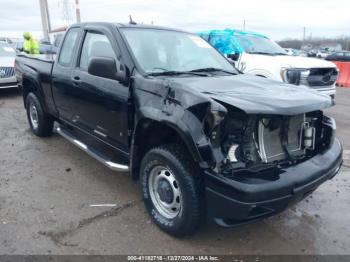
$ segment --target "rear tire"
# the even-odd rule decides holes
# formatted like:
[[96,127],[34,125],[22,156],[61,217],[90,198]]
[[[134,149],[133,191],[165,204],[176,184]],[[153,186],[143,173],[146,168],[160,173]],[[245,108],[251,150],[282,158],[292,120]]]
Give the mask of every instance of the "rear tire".
[[36,136],[41,137],[46,137],[52,135],[54,122],[52,117],[46,113],[45,113],[41,104],[37,96],[33,93],[29,93],[26,98],[26,104],[27,116],[30,127],[32,131]]
[[204,204],[202,178],[197,167],[191,157],[178,145],[166,145],[149,150],[144,157],[141,164],[141,182],[144,204],[153,221],[164,231],[173,236],[180,237],[192,234],[200,225],[203,218],[204,208]]

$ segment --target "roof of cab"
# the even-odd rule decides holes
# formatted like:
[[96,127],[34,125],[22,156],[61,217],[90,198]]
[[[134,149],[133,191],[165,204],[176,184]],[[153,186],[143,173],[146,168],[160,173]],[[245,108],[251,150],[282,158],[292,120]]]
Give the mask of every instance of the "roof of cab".
[[78,23],[71,25],[71,27],[75,27],[79,26],[82,27],[92,25],[90,26],[96,25],[105,26],[109,26],[113,25],[117,27],[118,28],[131,28],[150,29],[167,30],[174,31],[187,33],[191,33],[184,30],[166,27],[158,26],[154,25],[142,24],[137,24],[121,23],[101,22],[85,22],[83,23]]

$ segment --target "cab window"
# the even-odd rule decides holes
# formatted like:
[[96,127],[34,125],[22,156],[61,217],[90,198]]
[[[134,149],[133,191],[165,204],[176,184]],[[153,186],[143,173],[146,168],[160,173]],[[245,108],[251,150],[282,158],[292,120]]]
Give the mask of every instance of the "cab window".
[[63,43],[63,45],[60,52],[59,59],[58,61],[61,65],[68,66],[71,64],[73,57],[74,48],[77,42],[80,29],[76,28],[73,28],[68,31]]
[[106,36],[102,34],[96,33],[87,32],[83,45],[80,59],[79,66],[82,70],[86,70],[87,72],[88,68],[89,60],[93,57],[106,57],[115,59],[117,63],[117,59],[114,51],[110,42]]

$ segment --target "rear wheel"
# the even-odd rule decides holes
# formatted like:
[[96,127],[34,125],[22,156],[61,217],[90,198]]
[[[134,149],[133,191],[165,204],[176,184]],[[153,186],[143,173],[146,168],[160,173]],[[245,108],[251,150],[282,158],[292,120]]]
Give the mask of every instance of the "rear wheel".
[[29,124],[31,129],[34,134],[40,137],[46,137],[51,135],[53,130],[53,122],[54,124],[52,117],[44,112],[43,108],[39,100],[35,94],[33,93],[29,93],[26,98],[26,104],[27,116]]
[[198,228],[203,217],[204,208],[203,189],[200,175],[189,155],[176,145],[166,145],[149,150],[143,159],[141,166],[141,173],[143,197],[146,208],[155,223],[163,230],[171,235],[179,237],[191,234]]

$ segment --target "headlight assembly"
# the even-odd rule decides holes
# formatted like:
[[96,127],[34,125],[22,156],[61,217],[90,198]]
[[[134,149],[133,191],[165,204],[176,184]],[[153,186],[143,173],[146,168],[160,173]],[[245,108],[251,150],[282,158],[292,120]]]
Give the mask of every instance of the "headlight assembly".
[[237,155],[237,151],[239,147],[239,145],[238,144],[234,144],[229,148],[228,152],[228,156],[227,154],[229,160],[230,160],[231,163],[236,162],[238,162]]
[[281,71],[281,76],[284,82],[296,85],[303,84],[304,80],[307,78],[310,73],[311,72],[307,69],[293,68],[282,68]]
[[218,103],[215,102],[211,104],[211,106],[210,110],[207,114],[204,123],[204,130],[207,135],[210,136],[212,135],[213,130],[215,130],[225,118],[227,111],[225,107]]
[[218,126],[224,118],[226,114],[220,111],[211,111],[208,115],[206,119],[206,124],[208,125],[209,129],[212,129]]

